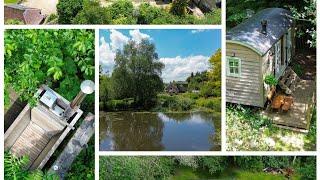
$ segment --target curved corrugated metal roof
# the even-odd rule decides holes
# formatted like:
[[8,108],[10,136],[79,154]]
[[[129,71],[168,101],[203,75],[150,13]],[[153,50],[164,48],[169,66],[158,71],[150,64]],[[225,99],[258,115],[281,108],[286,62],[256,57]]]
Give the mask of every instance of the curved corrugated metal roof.
[[[273,46],[273,44],[277,42],[282,35],[286,33],[288,29],[292,26],[293,20],[288,16],[292,16],[290,11],[280,8],[268,8],[259,12],[253,16],[237,26],[233,28],[227,32],[226,37],[227,41],[241,44],[246,46],[256,51],[258,54],[263,55]],[[267,34],[261,33],[261,20],[267,20]]]

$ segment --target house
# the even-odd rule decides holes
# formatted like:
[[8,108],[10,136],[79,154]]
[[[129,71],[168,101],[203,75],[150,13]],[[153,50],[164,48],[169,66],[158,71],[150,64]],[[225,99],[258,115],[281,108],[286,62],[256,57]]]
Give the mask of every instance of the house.
[[41,10],[36,8],[32,8],[17,4],[9,4],[4,6],[4,18],[5,22],[8,20],[13,19],[18,20],[24,23],[24,24],[33,25],[38,25],[43,23],[46,17],[45,15],[41,14]]
[[174,82],[170,82],[168,86],[165,89],[166,92],[170,94],[174,94],[183,93],[187,91],[187,89],[188,83],[183,81],[176,81],[178,82],[172,81]]
[[291,12],[287,10],[279,8],[267,8],[253,15],[248,19],[242,23],[228,31],[226,37],[226,54],[227,58],[226,67],[226,90],[227,88],[226,99],[227,102],[260,107],[264,107],[267,100],[267,94],[270,87],[263,82],[266,75],[273,75],[278,81],[282,75],[283,75],[295,52],[295,45],[294,40],[295,34],[293,21],[291,17]]

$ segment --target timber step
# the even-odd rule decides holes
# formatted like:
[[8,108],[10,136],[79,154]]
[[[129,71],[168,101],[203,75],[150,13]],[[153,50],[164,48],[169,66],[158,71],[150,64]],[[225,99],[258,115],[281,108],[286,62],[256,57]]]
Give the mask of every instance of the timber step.
[[295,91],[297,83],[301,80],[295,72],[289,67],[285,70],[285,71],[284,75],[280,77],[279,83],[278,84],[283,91],[288,95],[290,95]]

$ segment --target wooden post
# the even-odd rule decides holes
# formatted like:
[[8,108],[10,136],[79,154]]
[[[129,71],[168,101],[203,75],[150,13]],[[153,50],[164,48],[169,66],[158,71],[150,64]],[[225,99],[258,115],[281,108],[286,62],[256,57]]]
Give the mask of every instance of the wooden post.
[[49,171],[55,172],[61,179],[65,179],[64,178],[68,171],[71,165],[83,148],[85,148],[88,142],[93,135],[94,133],[94,114],[90,113],[88,113],[88,114],[85,118],[82,123],[68,143],[67,145],[51,167]]

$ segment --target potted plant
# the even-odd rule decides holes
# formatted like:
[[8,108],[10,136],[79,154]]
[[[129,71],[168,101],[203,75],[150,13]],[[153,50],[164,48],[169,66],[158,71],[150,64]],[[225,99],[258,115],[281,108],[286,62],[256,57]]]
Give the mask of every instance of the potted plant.
[[270,102],[273,97],[276,91],[275,85],[276,86],[278,84],[278,80],[272,75],[267,75],[264,80],[264,81],[268,86],[269,84],[270,89],[267,95],[267,98]]

